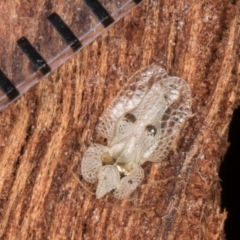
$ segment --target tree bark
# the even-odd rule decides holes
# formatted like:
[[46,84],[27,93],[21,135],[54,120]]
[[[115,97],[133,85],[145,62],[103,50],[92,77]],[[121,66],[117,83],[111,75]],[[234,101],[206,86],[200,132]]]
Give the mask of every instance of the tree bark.
[[[109,239],[113,240],[130,239],[225,239],[223,229],[227,213],[221,209],[219,167],[228,146],[227,142],[228,128],[234,108],[239,104],[239,76],[240,2],[227,0],[158,1],[143,0],[142,4],[120,21],[25,94],[18,100],[0,112],[0,239]],[[193,100],[192,110],[193,114],[181,131],[175,150],[170,152],[169,156],[160,163],[148,163],[143,166],[145,174],[144,181],[130,197],[121,201],[116,199],[110,194],[98,200],[93,196],[97,186],[88,183],[82,179],[80,172],[81,159],[88,146],[98,140],[95,129],[99,117],[131,75],[142,67],[152,63],[165,67],[170,75],[184,78],[191,87]],[[16,2],[8,1],[0,4],[1,15],[1,28],[0,51],[3,56],[9,56],[9,63],[0,60],[1,65],[10,75],[13,71],[11,52],[16,40],[25,34],[35,41],[45,30],[40,27],[43,10],[48,14],[54,11],[65,11],[66,1],[42,1],[38,0],[27,3],[21,0]],[[38,31],[33,31],[35,23]],[[15,13],[18,19],[12,18]],[[71,19],[71,13],[66,16]]]

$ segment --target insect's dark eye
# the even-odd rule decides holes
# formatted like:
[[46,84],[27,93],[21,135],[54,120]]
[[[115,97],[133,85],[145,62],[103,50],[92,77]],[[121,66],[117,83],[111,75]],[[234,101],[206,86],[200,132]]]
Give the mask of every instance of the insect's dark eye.
[[123,116],[123,117],[119,119],[117,126],[117,132],[121,135],[125,134],[130,131],[133,127],[135,120],[136,122],[136,118],[133,114],[129,113],[128,113]]
[[131,113],[127,113],[124,118],[125,121],[133,123],[136,121],[136,117],[132,114]]
[[157,132],[157,129],[152,125],[147,125],[146,128],[147,132],[148,130],[149,135],[155,136]]

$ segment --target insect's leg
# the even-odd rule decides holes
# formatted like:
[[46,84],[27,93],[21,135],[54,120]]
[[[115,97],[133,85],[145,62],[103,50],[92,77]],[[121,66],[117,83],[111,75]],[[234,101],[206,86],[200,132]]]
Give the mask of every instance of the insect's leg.
[[98,180],[98,176],[99,170],[102,166],[101,155],[109,150],[108,148],[102,145],[98,144],[93,144],[95,145],[90,146],[85,153],[82,160],[81,170],[83,178],[87,181],[93,183],[97,181]]
[[99,198],[103,197],[106,194],[114,189],[119,185],[120,181],[120,174],[118,170],[115,166],[111,165],[107,165],[100,168],[98,176],[98,184],[96,192],[96,197]]
[[129,175],[125,176],[121,179],[120,184],[119,184],[114,192],[115,197],[121,199],[126,197],[130,195],[138,186],[142,181],[144,177],[144,172],[140,165],[139,165],[136,163],[132,163],[132,169]]

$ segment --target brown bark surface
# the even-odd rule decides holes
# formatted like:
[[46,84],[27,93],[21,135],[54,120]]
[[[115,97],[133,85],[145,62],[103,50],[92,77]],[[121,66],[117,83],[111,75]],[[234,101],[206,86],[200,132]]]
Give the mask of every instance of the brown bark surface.
[[[15,102],[0,112],[0,239],[107,239],[111,240],[130,239],[224,239],[223,228],[227,213],[220,210],[220,180],[218,176],[219,167],[227,147],[228,128],[234,109],[239,102],[239,51],[240,27],[239,1],[221,0],[164,1],[144,0],[142,4],[122,20],[114,25],[95,41],[74,56]],[[89,184],[81,178],[80,167],[82,155],[89,145],[96,141],[96,133],[95,128],[100,115],[130,76],[139,69],[152,63],[163,66],[169,74],[181,77],[189,83],[193,97],[192,116],[181,131],[175,150],[161,163],[148,163],[143,166],[145,173],[144,181],[130,197],[122,201],[115,199],[111,193],[99,200],[94,197],[95,185]],[[20,0],[0,2],[1,22],[0,53],[6,55],[12,50],[16,40],[26,33],[25,27],[36,25],[38,35],[32,35],[29,30],[29,38],[35,41],[45,29],[40,29],[42,13],[49,14],[59,8],[63,9],[69,1],[31,1],[31,3]],[[5,71],[11,75],[13,59],[9,55],[9,63],[0,61]],[[18,14],[17,19],[9,17]],[[71,18],[67,8],[66,15]]]

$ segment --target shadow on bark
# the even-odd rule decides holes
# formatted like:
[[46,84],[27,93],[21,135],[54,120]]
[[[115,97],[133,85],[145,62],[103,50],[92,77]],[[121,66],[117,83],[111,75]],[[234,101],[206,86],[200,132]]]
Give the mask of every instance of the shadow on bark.
[[230,125],[229,138],[230,145],[223,162],[220,168],[220,177],[222,180],[221,184],[222,186],[222,209],[227,209],[228,215],[225,225],[224,229],[226,236],[226,240],[234,240],[240,239],[240,230],[239,226],[240,218],[240,188],[239,190],[240,182],[240,126],[240,107],[235,110],[232,121]]

